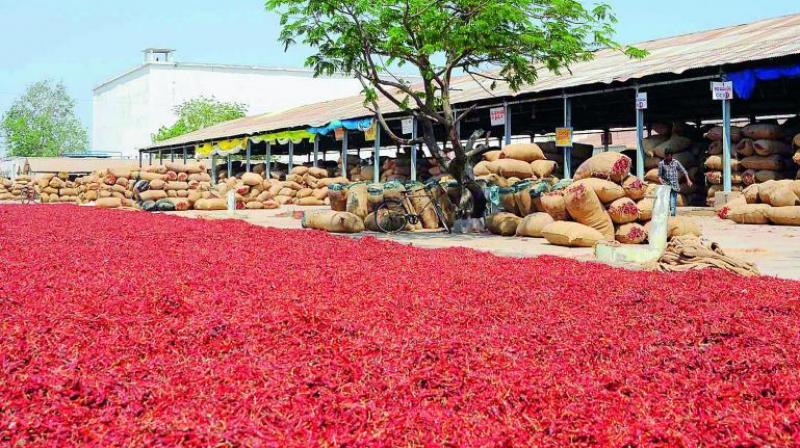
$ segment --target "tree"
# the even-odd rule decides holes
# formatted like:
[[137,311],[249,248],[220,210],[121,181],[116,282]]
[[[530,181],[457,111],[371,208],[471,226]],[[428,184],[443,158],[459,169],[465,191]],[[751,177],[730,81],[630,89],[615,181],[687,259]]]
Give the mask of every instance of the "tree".
[[[353,75],[362,82],[365,104],[377,117],[385,131],[400,144],[424,143],[448,173],[475,195],[479,190],[474,186],[469,159],[481,149],[473,147],[483,133],[472,134],[464,147],[456,132],[457,124],[472,112],[472,108],[455,115],[450,96],[452,80],[460,74],[489,82],[492,90],[499,82],[506,83],[514,90],[534,82],[540,68],[557,72],[576,62],[590,60],[598,48],[615,48],[633,57],[644,57],[642,50],[622,47],[613,40],[613,24],[617,22],[608,5],[600,4],[589,10],[574,0],[266,0],[267,9],[281,14],[282,31],[279,38],[286,48],[300,42],[316,50],[305,62],[318,75],[329,75],[338,72]],[[422,130],[420,138],[414,141],[397,136],[388,128],[379,104],[379,95],[417,118]],[[455,156],[449,161],[434,137],[434,126],[443,129]],[[413,85],[392,73],[403,66],[413,67],[421,77],[421,82]]]
[[220,101],[213,97],[201,97],[189,100],[173,109],[178,119],[172,126],[160,128],[152,137],[154,143],[166,140],[217,124],[227,121],[244,117],[249,107],[241,103]]
[[0,127],[7,150],[7,154],[13,156],[57,156],[62,153],[86,152],[88,144],[88,135],[75,114],[75,102],[68,94],[63,84],[45,80],[29,86],[25,94],[14,101],[12,105],[3,115]]

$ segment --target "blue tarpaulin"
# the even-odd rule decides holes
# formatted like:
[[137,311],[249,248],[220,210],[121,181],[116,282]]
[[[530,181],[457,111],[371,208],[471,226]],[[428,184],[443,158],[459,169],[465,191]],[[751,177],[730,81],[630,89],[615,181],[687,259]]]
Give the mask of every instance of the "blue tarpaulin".
[[354,130],[365,131],[371,127],[373,122],[373,118],[364,118],[360,119],[335,120],[322,127],[316,127],[308,128],[307,131],[314,134],[323,135],[327,135],[335,131],[335,129],[342,128],[349,130]]
[[762,68],[750,69],[727,74],[728,79],[733,82],[733,87],[735,92],[738,97],[745,100],[750,99],[756,87],[757,81],[767,81],[785,78],[796,78],[800,77],[800,65],[770,68]]

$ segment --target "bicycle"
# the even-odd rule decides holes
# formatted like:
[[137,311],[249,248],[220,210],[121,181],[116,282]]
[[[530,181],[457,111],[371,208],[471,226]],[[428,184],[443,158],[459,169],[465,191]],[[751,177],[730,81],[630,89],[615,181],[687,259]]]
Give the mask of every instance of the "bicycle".
[[[438,220],[446,232],[452,233],[452,229],[447,224],[444,213],[436,200],[425,189],[419,189],[414,191],[401,191],[402,199],[400,200],[393,199],[385,200],[378,206],[374,214],[377,227],[382,233],[393,234],[399,232],[407,228],[408,224],[415,225],[420,222],[422,214],[431,206]],[[412,202],[412,198],[420,198],[422,194],[429,199],[428,204],[421,210],[416,210]],[[442,189],[443,198],[448,196],[446,192],[439,184],[435,188]],[[419,191],[421,195],[415,195]]]
[[38,198],[38,195],[35,190],[33,186],[26,185],[21,188],[21,192],[20,199],[21,204],[26,205],[33,203],[35,203]]

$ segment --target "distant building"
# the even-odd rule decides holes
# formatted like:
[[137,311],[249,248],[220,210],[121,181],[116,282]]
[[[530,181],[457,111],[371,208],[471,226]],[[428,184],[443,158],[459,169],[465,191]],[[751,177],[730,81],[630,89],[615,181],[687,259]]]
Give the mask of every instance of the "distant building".
[[174,62],[174,50],[150,48],[144,51],[145,58],[143,64],[97,86],[93,91],[92,149],[99,151],[118,151],[129,157],[137,156],[137,149],[150,145],[152,136],[160,127],[172,125],[177,118],[173,111],[174,107],[199,96],[215,97],[219,100],[243,103],[249,107],[248,115],[282,111],[294,107],[357,94],[362,90],[359,81],[351,78],[337,77],[314,78],[311,70],[260,67],[254,66]]

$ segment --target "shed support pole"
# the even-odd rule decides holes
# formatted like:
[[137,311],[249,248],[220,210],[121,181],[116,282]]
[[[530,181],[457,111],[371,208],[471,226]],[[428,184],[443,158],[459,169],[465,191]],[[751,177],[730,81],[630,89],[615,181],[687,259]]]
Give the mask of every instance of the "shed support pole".
[[289,151],[288,171],[291,172],[293,168],[294,162],[294,142],[290,140],[289,143],[289,147],[288,151]]
[[373,180],[373,182],[380,182],[380,157],[381,139],[380,124],[376,124],[377,129],[376,131],[374,143]]
[[315,135],[313,143],[313,167],[316,168],[318,167],[319,145],[319,139],[318,135]]
[[217,184],[217,160],[216,155],[212,155],[211,158],[211,172],[212,182],[213,184]]
[[[410,171],[411,181],[417,181],[417,143],[414,143],[409,150],[411,151],[410,158]],[[416,117],[412,117],[412,140],[416,140],[418,137],[418,123]]]
[[504,102],[504,139],[505,145],[511,145],[512,132],[511,121],[510,108],[507,102]]
[[348,134],[347,129],[344,129],[344,132],[342,140],[342,157],[341,155],[342,161],[342,176],[347,179],[349,179],[347,155],[348,147]]
[[148,154],[149,164],[150,165],[154,164],[153,163],[153,154],[152,152]]
[[[459,121],[455,123],[455,128],[456,134],[459,140],[461,140],[461,122]],[[458,110],[454,110],[454,120],[458,118]]]
[[[645,174],[645,160],[643,138],[644,140],[644,110],[637,107],[636,110],[636,175],[640,180],[644,180]],[[638,87],[635,92],[637,99],[639,92]]]
[[162,165],[163,165],[163,152],[160,150],[158,154],[159,160],[159,164]]
[[232,167],[232,160],[230,155],[228,155],[227,158],[227,179],[233,178],[234,177]]
[[266,143],[266,151],[265,170],[265,174],[267,179],[271,179],[271,161],[272,157],[271,152],[271,144],[268,140]]
[[723,189],[725,193],[730,193],[732,188],[731,171],[731,107],[730,100],[723,100],[722,103],[723,127]]
[[186,164],[187,162],[187,147],[184,146],[183,149],[182,153],[183,157],[183,163]]
[[170,156],[171,162],[173,162],[174,164],[175,154],[174,148],[170,150]]
[[[572,175],[572,170],[571,166],[572,158],[572,147],[570,146],[564,148],[564,179],[571,179]],[[571,99],[568,97],[564,97],[564,127],[567,128],[571,127]]]
[[143,158],[141,150],[139,153],[139,165],[140,171],[143,165]]
[[248,139],[247,143],[246,152],[246,172],[249,173],[251,172],[251,160],[252,142]]

